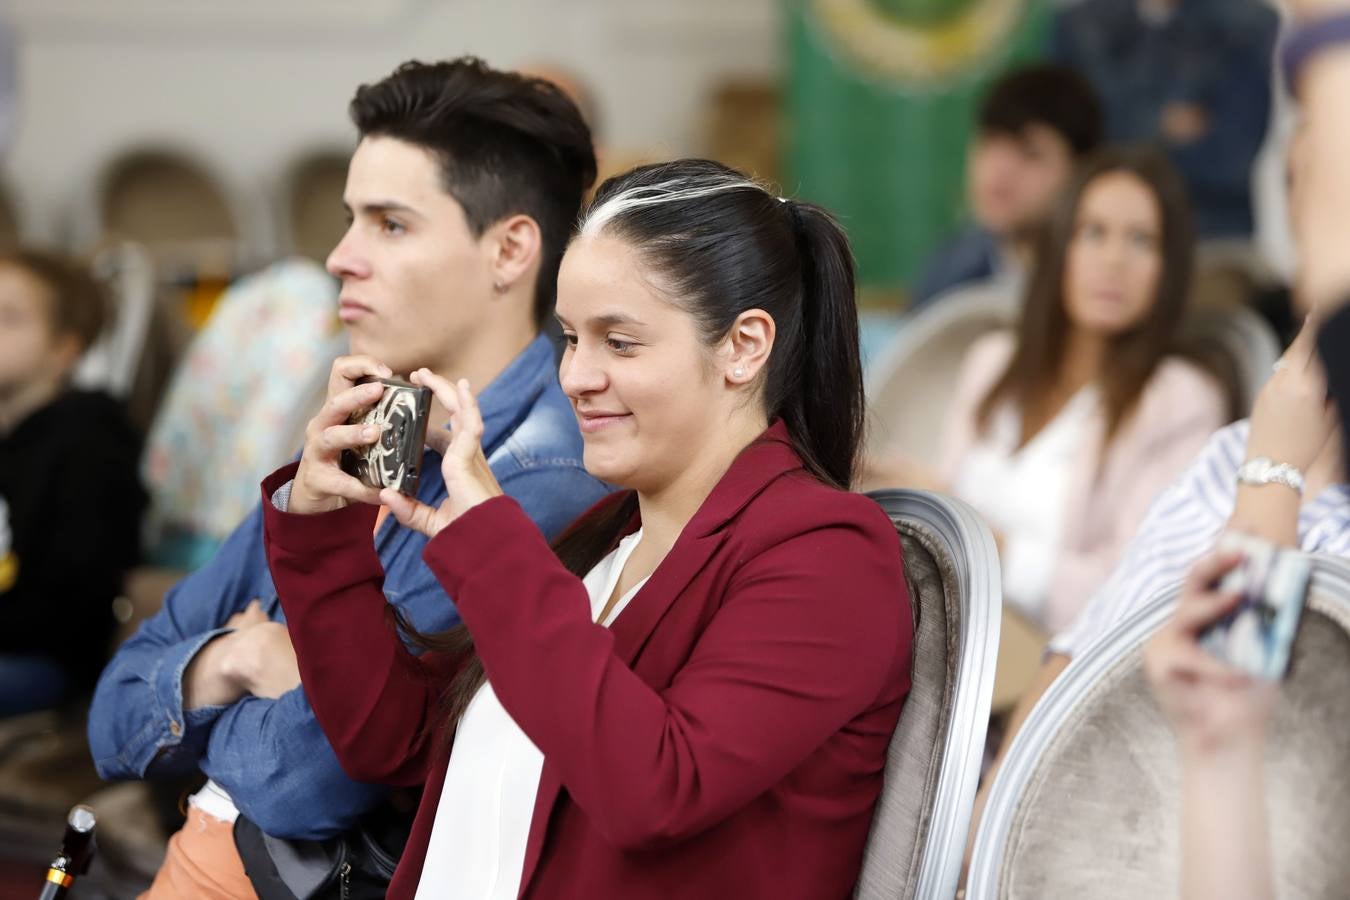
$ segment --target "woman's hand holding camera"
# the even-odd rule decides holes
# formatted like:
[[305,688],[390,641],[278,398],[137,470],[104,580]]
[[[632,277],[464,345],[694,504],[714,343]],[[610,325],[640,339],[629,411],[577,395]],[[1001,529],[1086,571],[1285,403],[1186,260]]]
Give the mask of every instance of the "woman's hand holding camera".
[[481,444],[484,427],[480,411],[467,381],[462,379],[456,384],[424,368],[411,373],[412,383],[430,388],[436,399],[450,414],[450,432],[443,429],[428,430],[427,445],[442,455],[442,471],[448,496],[437,509],[389,488],[380,491],[378,499],[386,505],[401,524],[434,537],[442,529],[474,506],[503,493],[487,462]]
[[362,378],[387,378],[393,375],[388,367],[367,356],[347,356],[336,359],[331,370],[326,403],[307,427],[305,445],[289,499],[288,511],[306,514],[337,510],[352,501],[380,504],[380,492],[341,469],[341,457],[344,450],[367,447],[380,439],[380,430],[374,426],[347,424],[353,412],[376,404],[385,389],[379,381],[360,383]]

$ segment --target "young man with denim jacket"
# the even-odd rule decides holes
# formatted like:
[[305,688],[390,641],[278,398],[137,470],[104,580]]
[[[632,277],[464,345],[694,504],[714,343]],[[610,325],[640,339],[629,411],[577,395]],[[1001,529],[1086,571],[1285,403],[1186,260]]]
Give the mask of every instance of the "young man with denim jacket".
[[[339,315],[347,327],[353,354],[334,363],[333,378],[355,369],[405,376],[419,366],[481,386],[485,449],[494,475],[547,535],[553,536],[607,490],[584,471],[575,419],[557,381],[553,348],[539,327],[552,308],[558,262],[596,167],[589,132],[575,106],[550,83],[497,71],[469,58],[432,65],[407,63],[381,82],[359,88],[350,109],[361,138],[352,158],[344,198],[352,225],[327,262],[342,284]],[[106,778],[152,778],[202,770],[211,781],[190,800],[189,825],[175,836],[149,897],[253,897],[230,831],[241,813],[271,836],[320,840],[347,830],[386,796],[386,790],[345,777],[305,698],[264,554],[261,515],[256,510],[226,542],[211,562],[177,584],[162,608],[120,649],[101,677],[90,714],[89,739],[98,770]],[[444,630],[458,622],[454,607],[420,559],[426,538],[383,516],[372,537],[386,572],[385,593],[401,614],[422,633]],[[427,449],[417,496],[433,506],[446,496],[438,458]],[[429,428],[446,427],[448,412],[433,404]]]

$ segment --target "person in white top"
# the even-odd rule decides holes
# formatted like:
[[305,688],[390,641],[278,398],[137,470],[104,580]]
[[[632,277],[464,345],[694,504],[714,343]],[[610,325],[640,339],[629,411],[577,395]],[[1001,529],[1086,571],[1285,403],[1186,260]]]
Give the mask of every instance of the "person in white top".
[[1175,353],[1190,282],[1194,242],[1187,200],[1178,175],[1161,155],[1147,149],[1107,149],[1092,157],[1069,187],[1045,232],[1015,334],[993,333],[977,341],[967,354],[945,426],[940,471],[932,472],[896,456],[871,461],[868,482],[871,486],[907,486],[948,491],[976,506],[994,530],[1002,558],[1004,599],[1046,632],[1065,628],[1108,573],[1157,492],[1169,483],[1228,416],[1228,400],[1216,379]]

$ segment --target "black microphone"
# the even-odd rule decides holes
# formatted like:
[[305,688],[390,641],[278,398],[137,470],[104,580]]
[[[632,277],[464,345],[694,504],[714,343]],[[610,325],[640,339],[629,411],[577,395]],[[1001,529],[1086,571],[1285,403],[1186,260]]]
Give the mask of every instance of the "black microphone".
[[84,805],[77,805],[71,809],[60,849],[49,867],[39,900],[58,900],[65,897],[76,877],[86,873],[95,853],[94,829],[96,820],[93,810]]

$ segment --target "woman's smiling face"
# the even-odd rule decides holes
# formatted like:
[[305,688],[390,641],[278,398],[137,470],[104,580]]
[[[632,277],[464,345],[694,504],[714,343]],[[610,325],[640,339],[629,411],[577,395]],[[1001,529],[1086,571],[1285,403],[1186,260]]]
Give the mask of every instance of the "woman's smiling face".
[[730,395],[712,349],[703,342],[696,320],[660,287],[660,280],[631,245],[602,233],[579,237],[566,252],[559,275],[556,310],[567,344],[560,368],[560,383],[571,401],[583,435],[585,467],[592,475],[617,485],[652,494],[671,484],[716,436]]

